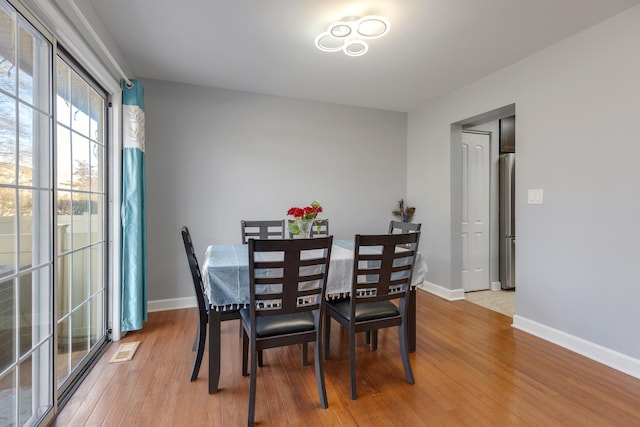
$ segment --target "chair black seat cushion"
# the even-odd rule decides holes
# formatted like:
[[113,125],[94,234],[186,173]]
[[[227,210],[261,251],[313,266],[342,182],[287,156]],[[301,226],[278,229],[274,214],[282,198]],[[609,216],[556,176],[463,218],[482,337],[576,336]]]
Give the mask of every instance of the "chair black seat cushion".
[[[312,331],[315,329],[313,313],[310,311],[297,313],[268,316],[261,316],[256,318],[256,333],[257,337],[266,337],[303,332]],[[250,314],[249,309],[240,309],[241,316],[246,323],[250,325]]]
[[[400,315],[399,311],[396,305],[389,301],[378,301],[380,302],[364,303],[360,303],[356,304],[355,315],[357,322],[379,319],[398,316]],[[328,301],[327,304],[333,308],[342,316],[348,320],[350,320],[351,315],[350,308],[350,299],[334,301]]]

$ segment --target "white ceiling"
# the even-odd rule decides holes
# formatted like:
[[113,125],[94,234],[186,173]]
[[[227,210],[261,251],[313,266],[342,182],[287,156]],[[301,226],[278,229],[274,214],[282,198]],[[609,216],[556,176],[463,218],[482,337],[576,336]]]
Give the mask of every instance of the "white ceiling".
[[[75,0],[79,2],[91,2],[135,73],[131,78],[139,77],[399,111],[408,111],[424,102],[466,85],[636,4],[639,0],[375,0],[365,1],[319,0]],[[324,53],[314,46],[314,38],[332,22],[346,16],[361,16],[367,14],[383,15],[391,21],[391,30],[385,37],[371,41],[369,52],[361,57],[349,57],[341,53]]]

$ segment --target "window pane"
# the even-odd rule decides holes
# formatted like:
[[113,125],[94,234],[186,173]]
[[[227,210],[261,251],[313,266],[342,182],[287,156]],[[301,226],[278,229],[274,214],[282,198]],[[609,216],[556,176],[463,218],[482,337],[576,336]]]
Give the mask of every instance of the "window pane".
[[58,279],[56,293],[56,319],[60,319],[71,310],[70,303],[70,294],[69,290],[71,289],[70,283],[71,261],[71,253],[58,259],[57,266],[57,275]]
[[103,144],[103,138],[104,116],[104,99],[98,94],[92,90],[90,94],[90,130],[89,137],[96,142]]
[[33,158],[33,186],[43,188],[52,188],[51,180],[52,176],[51,167],[52,163],[51,152],[51,116],[39,112],[35,112],[34,122],[34,126],[36,130],[34,137]]
[[16,314],[15,303],[15,294],[14,279],[10,279],[5,281],[0,282],[0,373],[16,361],[15,348],[15,332],[16,328],[15,321]]
[[16,404],[16,391],[17,387],[16,385],[15,370],[12,370],[0,379],[0,389],[4,391],[4,392],[0,394],[0,419],[7,420],[5,425],[9,426],[13,425],[17,425],[15,408]]
[[32,300],[34,296],[32,286],[32,274],[21,275],[19,279],[19,300],[18,333],[20,358],[32,348],[32,341],[33,337],[31,320],[33,315]]
[[15,12],[5,10],[4,5],[0,2],[0,27],[4,29],[0,34],[0,88],[15,95],[16,79],[17,74],[15,70],[16,59],[15,58],[16,54],[15,37],[16,31]]
[[91,259],[91,270],[90,293],[92,296],[101,290],[102,290],[104,281],[103,272],[103,261],[104,257],[103,250],[103,244],[98,244],[90,247]]
[[52,321],[51,315],[52,305],[51,283],[52,279],[49,266],[33,271],[31,276],[32,292],[35,297],[33,300],[31,324],[32,322],[33,346],[48,337],[50,339],[53,332],[51,327]]
[[72,254],[72,276],[71,293],[72,309],[74,309],[88,298],[88,288],[90,280],[89,271],[89,249],[85,249]]
[[62,126],[57,126],[57,188],[71,188],[71,135],[68,129]]
[[70,359],[71,347],[70,318],[67,317],[58,323],[57,328],[58,341],[56,359],[56,376],[58,387],[70,373]]
[[90,176],[91,180],[91,185],[90,189],[94,192],[103,192],[103,182],[105,174],[104,171],[104,148],[102,145],[92,142],[91,145],[91,155],[90,160],[91,168],[91,172]]
[[20,64],[19,81],[19,95],[20,99],[27,102],[48,115],[51,109],[50,105],[51,95],[50,74],[48,71],[51,66],[51,44],[45,39],[19,15],[18,20],[20,25],[19,38],[19,57],[18,63]]
[[89,86],[78,74],[72,71],[71,74],[71,106],[72,110],[71,127],[74,131],[79,133],[87,137],[89,136],[89,118],[88,114],[89,108]]
[[69,251],[71,247],[71,193],[66,191],[58,191],[57,212],[57,224],[56,228],[57,236],[57,250],[58,254],[63,254]]
[[19,378],[18,398],[19,418],[20,425],[24,425],[33,415],[33,380],[33,358],[30,356],[19,365],[20,380]]
[[19,184],[26,186],[33,186],[48,187],[50,181],[49,174],[50,168],[49,143],[50,139],[49,130],[49,117],[21,103],[19,111],[20,123],[18,154],[19,152]]
[[72,369],[76,367],[81,360],[88,354],[89,348],[89,303],[85,303],[73,312],[71,317],[72,331],[72,343],[71,348],[72,352],[71,359],[71,365]]
[[16,101],[13,99],[1,93],[0,94],[0,184],[16,184],[16,151],[17,147],[16,140]]
[[72,234],[72,249],[76,249],[88,245],[89,241],[89,236],[90,216],[88,212],[90,202],[89,193],[73,193],[72,195],[72,214],[71,218],[72,222],[71,230]]
[[71,116],[70,83],[70,70],[66,63],[58,58],[56,63],[57,67],[56,76],[57,74],[57,121],[67,127],[71,127]]
[[90,178],[92,173],[89,156],[90,148],[89,141],[87,138],[72,132],[72,186],[74,190],[90,191]]
[[16,208],[15,204],[16,196],[16,190],[12,188],[0,188],[0,278],[9,274],[13,274],[16,269],[16,249],[17,245],[16,234]]
[[92,349],[96,344],[105,334],[104,307],[104,292],[102,291],[92,298],[91,303],[90,335],[90,345]]
[[91,242],[93,243],[102,242],[104,238],[104,196],[97,194],[91,194]]
[[33,179],[33,121],[32,109],[23,104],[20,104],[19,109],[19,135],[18,158],[19,171],[18,178],[19,185],[31,186]]
[[20,252],[18,257],[20,270],[32,267],[32,219],[33,199],[31,190],[19,190],[19,227],[20,243],[19,248]]
[[29,103],[33,103],[33,53],[34,49],[33,42],[33,37],[27,32],[25,28],[21,27],[19,29],[19,41],[18,41],[20,49],[19,54],[19,68],[18,72],[19,84],[19,97],[23,100]]
[[51,260],[51,202],[51,193],[47,190],[19,190],[20,215],[19,220],[20,233],[21,267],[25,267],[36,266],[44,264]]
[[51,383],[52,385],[53,375],[52,368],[53,364],[52,339],[49,338],[32,353],[32,382],[33,386],[32,389],[33,407],[35,411],[34,417],[41,418],[52,405],[53,399]]

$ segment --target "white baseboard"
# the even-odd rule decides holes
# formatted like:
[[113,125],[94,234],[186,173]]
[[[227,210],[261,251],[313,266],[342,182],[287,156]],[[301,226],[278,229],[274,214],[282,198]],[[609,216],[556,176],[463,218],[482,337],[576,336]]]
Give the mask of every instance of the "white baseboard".
[[575,352],[619,371],[640,379],[640,360],[615,351],[564,332],[514,314],[512,327],[521,330]]
[[501,290],[501,282],[499,281],[495,281],[497,282],[491,282],[490,286],[490,290],[494,291],[498,291]]
[[166,311],[170,310],[183,309],[188,308],[197,307],[197,301],[195,296],[191,297],[188,297],[148,301],[148,312]]
[[455,289],[451,290],[427,281],[423,281],[420,285],[417,285],[417,287],[445,299],[450,301],[461,300],[465,299],[464,293],[464,289]]

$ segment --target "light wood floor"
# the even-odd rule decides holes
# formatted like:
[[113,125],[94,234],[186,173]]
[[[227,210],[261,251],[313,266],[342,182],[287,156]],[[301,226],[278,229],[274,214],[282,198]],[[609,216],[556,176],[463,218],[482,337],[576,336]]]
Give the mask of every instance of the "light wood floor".
[[[418,290],[417,352],[410,355],[417,383],[410,385],[404,381],[396,331],[380,331],[378,352],[369,351],[362,338],[357,352],[358,374],[358,400],[350,400],[347,336],[336,324],[332,325],[331,358],[324,366],[330,408],[321,410],[318,400],[313,365],[301,367],[299,346],[265,351],[265,366],[260,368],[257,380],[256,425],[365,426],[640,426],[640,381],[511,327],[511,318],[466,301],[451,302]],[[118,346],[114,343],[60,413],[55,426],[227,426],[246,425],[248,401],[248,378],[241,376],[241,343],[237,321],[224,322],[222,329],[222,370],[219,394],[207,394],[208,367],[205,360],[197,382],[188,382],[193,360],[191,349],[197,321],[196,309],[151,313],[143,331],[129,334],[124,341],[142,341],[133,361],[114,364],[107,363]]]

